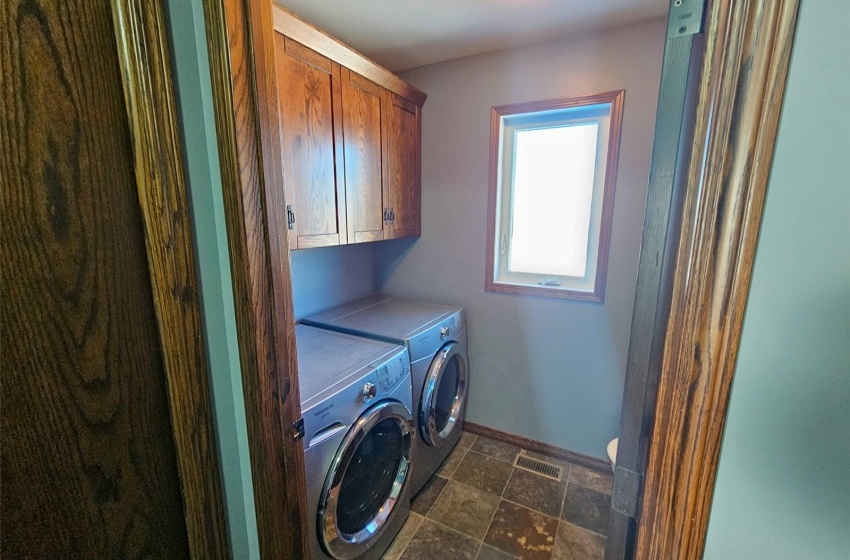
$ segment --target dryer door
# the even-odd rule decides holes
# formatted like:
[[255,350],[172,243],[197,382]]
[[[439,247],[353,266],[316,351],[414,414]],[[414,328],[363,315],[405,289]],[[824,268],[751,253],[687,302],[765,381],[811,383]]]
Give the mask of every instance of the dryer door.
[[355,423],[342,442],[332,462],[321,496],[318,511],[318,529],[320,542],[332,557],[342,560],[352,559],[363,554],[382,533],[390,516],[394,511],[408,476],[410,467],[412,418],[407,408],[397,401],[384,401],[371,408]]
[[462,345],[456,342],[449,342],[442,347],[433,361],[426,377],[420,409],[420,425],[423,439],[430,445],[438,448],[443,447],[457,424],[460,418],[466,395],[468,376],[468,367]]

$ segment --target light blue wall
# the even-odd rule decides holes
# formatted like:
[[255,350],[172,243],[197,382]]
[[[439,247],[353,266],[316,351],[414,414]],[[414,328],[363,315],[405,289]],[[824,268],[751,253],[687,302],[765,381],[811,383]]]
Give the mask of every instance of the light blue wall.
[[291,261],[295,315],[297,319],[377,292],[375,243],[347,245],[347,246],[304,249],[291,252]]
[[[460,305],[468,310],[471,375],[468,420],[604,459],[607,442],[617,435],[624,380],[666,24],[661,18],[605,31],[431,65],[406,72],[403,76],[429,94],[423,110],[422,238],[414,243],[407,240],[378,243],[378,272],[381,289],[391,294]],[[484,292],[490,116],[490,106],[598,93],[624,88],[626,92],[605,304]]]
[[850,3],[845,0],[803,0],[767,199],[719,466],[705,553],[706,560],[842,560],[850,558],[850,103]]
[[167,4],[172,40],[181,121],[196,241],[209,368],[212,381],[213,402],[231,545],[234,560],[260,560],[240,366],[219,165],[203,14],[202,0],[169,0]]

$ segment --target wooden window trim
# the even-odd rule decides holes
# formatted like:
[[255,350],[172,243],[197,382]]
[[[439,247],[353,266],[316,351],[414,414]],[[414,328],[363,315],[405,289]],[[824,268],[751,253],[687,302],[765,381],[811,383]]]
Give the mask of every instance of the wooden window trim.
[[[586,301],[602,303],[604,299],[613,212],[625,90],[616,90],[597,94],[561,99],[556,99],[496,106],[491,109],[490,146],[490,162],[488,188],[486,268],[485,273],[485,291]],[[595,282],[593,292],[511,284],[496,281],[494,277],[495,251],[495,237],[498,220],[497,211],[498,196],[502,186],[499,181],[499,156],[501,141],[501,119],[506,116],[527,113],[578,107],[611,103],[610,124],[601,217]]]

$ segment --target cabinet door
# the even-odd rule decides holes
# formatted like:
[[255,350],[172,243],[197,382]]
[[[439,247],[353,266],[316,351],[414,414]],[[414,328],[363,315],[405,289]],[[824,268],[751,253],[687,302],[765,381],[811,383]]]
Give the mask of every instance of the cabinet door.
[[421,189],[421,109],[411,102],[387,90],[386,95],[387,115],[384,132],[384,185],[389,208],[389,238],[396,238],[421,235],[421,211],[420,197]]
[[334,163],[342,160],[341,88],[340,65],[287,37],[276,33],[276,58],[281,127],[282,155],[286,200],[291,209],[294,222],[291,226],[290,249],[346,244],[345,188],[342,172]]
[[385,228],[383,190],[382,169],[382,134],[384,89],[359,75],[344,68],[342,68],[342,81],[344,148],[344,163],[347,206],[348,243],[375,241],[385,238]]

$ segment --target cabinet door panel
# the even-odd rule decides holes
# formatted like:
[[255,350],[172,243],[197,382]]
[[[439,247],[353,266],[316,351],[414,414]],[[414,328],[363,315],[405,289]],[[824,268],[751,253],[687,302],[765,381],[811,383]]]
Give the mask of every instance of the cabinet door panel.
[[384,210],[382,168],[382,160],[383,88],[348,70],[343,68],[342,73],[344,149],[344,161],[347,204],[348,242],[374,241],[384,238]]
[[419,107],[395,94],[387,92],[387,115],[385,131],[384,157],[385,173],[384,181],[389,206],[391,210],[390,233],[388,237],[396,238],[420,235],[421,230],[420,207],[421,177],[420,134],[421,120]]
[[277,73],[281,122],[281,135],[284,177],[287,204],[291,205],[295,214],[294,235],[289,236],[291,249],[346,243],[345,213],[337,210],[345,208],[345,192],[342,175],[336,171],[335,160],[341,159],[342,133],[339,117],[341,106],[340,69],[339,65],[283,35],[276,34]]

